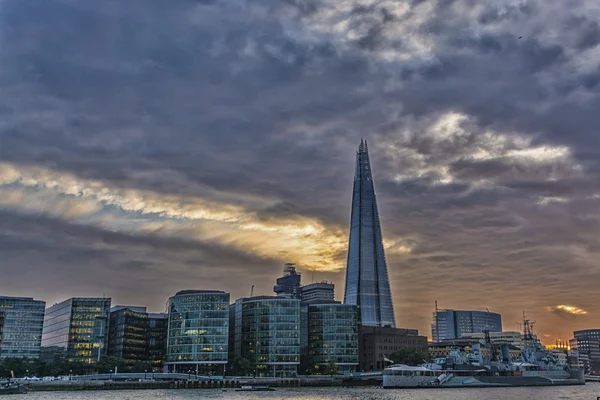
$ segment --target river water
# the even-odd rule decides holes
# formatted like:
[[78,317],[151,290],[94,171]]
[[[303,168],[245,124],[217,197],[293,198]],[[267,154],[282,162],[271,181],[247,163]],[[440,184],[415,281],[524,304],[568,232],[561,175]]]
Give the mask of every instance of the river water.
[[600,393],[600,384],[593,383],[581,386],[513,388],[461,389],[422,389],[410,390],[406,389],[354,388],[278,388],[274,391],[268,392],[235,392],[232,388],[224,392],[220,389],[176,390],[97,391],[75,392],[33,392],[26,395],[18,395],[10,396],[10,400],[80,400],[148,400],[152,399],[161,400],[216,399],[250,400],[255,399],[302,400],[448,400],[456,399],[465,400],[527,400],[531,399],[550,400],[596,400]]

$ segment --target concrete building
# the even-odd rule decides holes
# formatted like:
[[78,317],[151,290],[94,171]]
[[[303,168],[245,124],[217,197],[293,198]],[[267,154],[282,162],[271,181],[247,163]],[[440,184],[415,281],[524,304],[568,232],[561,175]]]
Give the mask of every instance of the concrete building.
[[283,273],[284,271],[284,276],[277,279],[276,284],[273,289],[277,296],[284,296],[297,299],[301,299],[301,276],[296,270],[295,265],[291,263],[288,263],[284,265]]
[[502,332],[502,319],[500,314],[483,311],[445,309],[447,310],[439,310],[433,313],[432,334],[432,338],[435,343],[446,339],[457,339],[466,334],[481,333],[485,330],[492,332]]
[[39,358],[41,345],[42,333],[44,318],[45,302],[31,298],[17,297],[10,297],[0,296],[0,358]]
[[[444,341],[435,343],[428,343],[428,352],[431,359],[448,357],[451,351],[457,347],[463,348],[466,353],[471,353],[473,345],[480,342],[476,339],[449,339]],[[509,354],[512,361],[516,362],[520,361],[521,349],[509,345]],[[489,349],[483,346],[481,353],[484,359],[493,355],[488,354]]]
[[168,300],[168,330],[166,352],[165,369],[169,372],[179,372],[203,375],[224,376],[228,359],[229,309],[230,293],[213,290],[184,290],[177,293]]
[[[508,344],[516,348],[521,349],[523,348],[523,338],[521,332],[511,331],[505,332],[490,332],[490,339],[492,343],[500,345],[503,344]],[[481,341],[485,339],[485,333],[465,333],[458,339],[461,340]],[[452,339],[446,339],[449,340],[454,340]]]
[[428,353],[428,344],[427,337],[419,335],[417,329],[407,329],[386,327],[359,326],[359,371],[370,371],[381,370],[387,366],[383,356],[389,358],[394,351],[401,349],[412,349],[420,351],[426,356]]
[[334,284],[326,282],[321,282],[319,283],[314,283],[302,286],[301,291],[301,301],[305,303],[312,303],[329,302],[334,301]]
[[232,361],[236,359],[247,359],[252,363],[254,376],[265,377],[296,377],[300,359],[300,300],[283,296],[256,296],[254,297],[237,299],[235,303],[230,306],[230,324],[232,332],[230,336],[231,354]]
[[42,337],[42,347],[50,348],[53,352],[52,358],[63,358],[72,362],[81,362],[87,366],[94,364],[106,353],[108,345],[108,320],[111,303],[111,298],[71,298],[47,308],[45,313]]

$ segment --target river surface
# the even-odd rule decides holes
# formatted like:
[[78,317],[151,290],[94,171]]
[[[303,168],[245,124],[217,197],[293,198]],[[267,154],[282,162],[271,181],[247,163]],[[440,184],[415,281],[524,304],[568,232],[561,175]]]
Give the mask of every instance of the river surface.
[[468,400],[527,400],[531,399],[550,400],[596,400],[600,393],[600,384],[592,383],[584,386],[512,388],[462,389],[391,389],[387,390],[376,388],[278,388],[274,391],[268,392],[235,392],[232,388],[224,392],[220,389],[176,390],[97,391],[75,392],[33,392],[26,395],[18,395],[10,396],[11,400],[117,400],[151,400],[224,399],[242,400],[261,399],[294,400],[424,400],[449,400],[453,399]]

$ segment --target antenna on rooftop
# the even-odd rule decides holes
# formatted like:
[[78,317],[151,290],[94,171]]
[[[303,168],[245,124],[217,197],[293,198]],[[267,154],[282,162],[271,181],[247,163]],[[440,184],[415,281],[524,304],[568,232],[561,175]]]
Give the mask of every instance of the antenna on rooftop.
[[254,286],[256,285],[252,285],[250,295],[250,297],[253,297]]

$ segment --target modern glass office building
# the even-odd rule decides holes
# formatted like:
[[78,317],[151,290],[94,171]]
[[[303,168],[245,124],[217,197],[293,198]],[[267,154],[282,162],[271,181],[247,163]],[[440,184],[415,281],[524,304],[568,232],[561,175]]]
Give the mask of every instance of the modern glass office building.
[[308,352],[309,362],[321,368],[325,367],[331,362],[335,362],[339,374],[354,372],[359,364],[359,351],[358,347],[359,335],[359,327],[358,306],[334,302],[322,304],[308,304]]
[[225,369],[228,359],[229,309],[230,294],[222,291],[200,290],[187,290],[179,292],[168,300],[168,331],[165,367],[172,372],[195,373],[199,375],[224,375]]
[[382,239],[380,222],[369,157],[366,141],[361,140],[357,153],[353,192],[349,244],[346,274],[346,282],[344,303],[359,306],[361,317],[361,324],[367,326],[388,326],[395,327],[395,318]]
[[147,342],[149,327],[149,321],[147,312],[145,307],[125,306],[116,306],[111,309],[109,328],[108,355],[114,356],[125,360],[128,367],[132,366],[136,363],[144,362],[148,361],[148,346]]
[[143,367],[156,372],[161,372],[165,355],[168,321],[167,315],[160,313],[148,313],[146,307],[132,306],[116,306],[111,309],[110,316],[108,348],[108,355],[124,359],[128,367],[132,367],[136,364],[143,364]]
[[502,319],[500,314],[485,311],[457,310],[445,309],[447,310],[439,310],[433,313],[432,334],[432,338],[435,342],[447,339],[457,339],[467,334],[474,334],[481,333],[486,330],[493,332],[502,332]]
[[44,317],[45,302],[31,298],[11,297],[6,297],[2,296],[0,299],[0,358],[39,358]]
[[253,363],[255,376],[291,377],[296,376],[300,360],[300,300],[278,296],[258,296],[238,299],[232,307],[233,337],[233,358],[245,358]]
[[154,371],[158,372],[162,370],[165,358],[168,330],[168,315],[164,313],[148,313],[148,331],[147,342],[148,358]]
[[107,352],[108,336],[107,328],[111,302],[111,298],[71,298],[62,302],[49,307],[46,311],[44,319],[42,339],[42,347],[57,349],[68,361],[81,362],[87,365],[95,364]]

